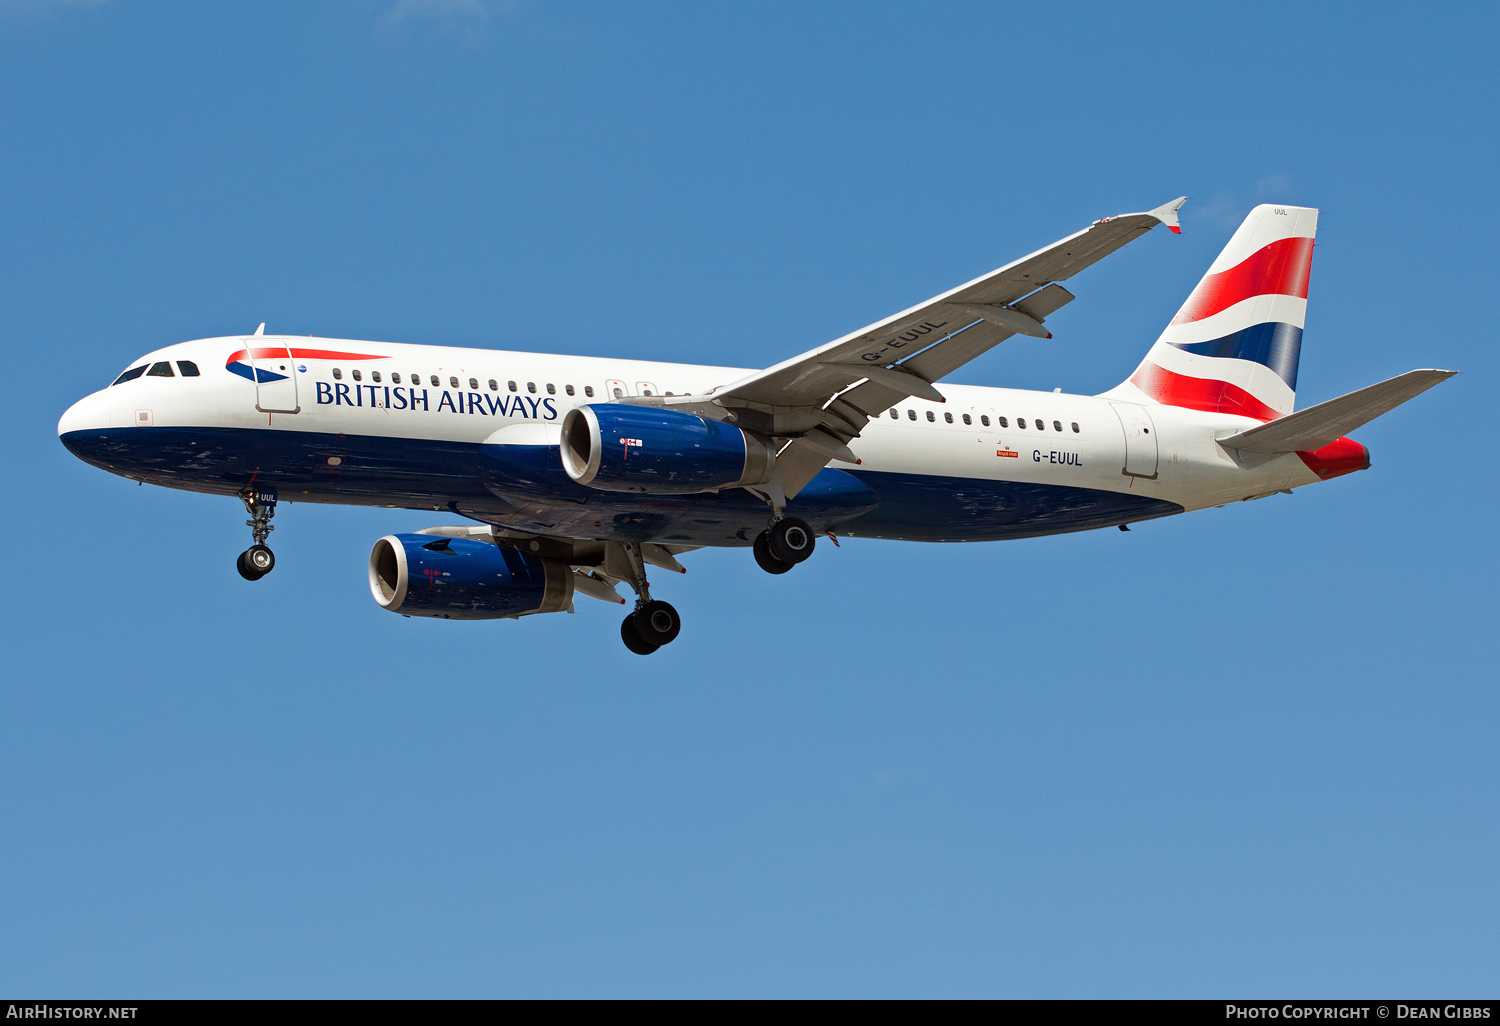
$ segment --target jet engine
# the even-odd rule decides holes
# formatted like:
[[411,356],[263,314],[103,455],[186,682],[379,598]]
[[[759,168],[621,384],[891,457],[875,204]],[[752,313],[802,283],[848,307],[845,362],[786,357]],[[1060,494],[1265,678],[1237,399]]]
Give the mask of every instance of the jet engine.
[[400,534],[379,538],[370,555],[368,571],[372,595],[383,608],[405,615],[458,619],[513,618],[530,614],[565,610],[572,604],[575,577],[567,564],[543,559],[530,552],[473,539],[443,537],[421,534]]
[[686,493],[765,484],[773,477],[776,456],[769,442],[729,424],[665,408],[616,404],[597,404],[577,407],[567,413],[562,424],[561,459],[569,478],[581,485],[610,491],[660,493]]

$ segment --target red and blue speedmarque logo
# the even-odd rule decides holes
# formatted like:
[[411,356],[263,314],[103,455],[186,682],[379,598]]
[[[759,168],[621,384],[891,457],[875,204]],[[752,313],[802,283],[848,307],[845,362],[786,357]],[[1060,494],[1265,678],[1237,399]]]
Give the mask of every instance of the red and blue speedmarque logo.
[[382,360],[390,357],[327,350],[291,348],[283,345],[243,349],[231,354],[225,365],[226,370],[252,381],[263,383],[285,380],[290,374],[289,366],[287,373],[279,373],[282,364],[277,364],[278,370],[272,370],[267,365],[276,360],[284,361],[288,365],[304,359],[353,361]]

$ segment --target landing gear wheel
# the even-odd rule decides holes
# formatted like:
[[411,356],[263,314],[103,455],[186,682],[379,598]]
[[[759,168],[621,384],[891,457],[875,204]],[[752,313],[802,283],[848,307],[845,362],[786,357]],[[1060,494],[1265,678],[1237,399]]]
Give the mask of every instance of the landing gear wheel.
[[807,559],[813,552],[815,544],[815,536],[809,524],[797,517],[786,517],[776,522],[769,529],[768,546],[770,553],[780,561],[794,565]]
[[621,626],[621,637],[626,647],[635,654],[646,655],[654,653],[659,646],[646,641],[639,633],[634,612],[623,620]]
[[245,565],[259,576],[263,576],[274,570],[275,558],[271,550],[263,544],[255,544],[243,554]]
[[674,607],[665,601],[655,600],[645,604],[632,614],[639,637],[654,648],[668,644],[678,636],[681,628],[680,618]]
[[794,564],[777,559],[770,551],[768,541],[769,531],[763,531],[756,538],[753,544],[753,552],[757,563],[765,571],[772,574],[783,574],[791,570]]
[[248,564],[247,561],[248,551],[240,554],[237,559],[236,566],[237,570],[242,577],[248,581],[258,581],[263,575]]

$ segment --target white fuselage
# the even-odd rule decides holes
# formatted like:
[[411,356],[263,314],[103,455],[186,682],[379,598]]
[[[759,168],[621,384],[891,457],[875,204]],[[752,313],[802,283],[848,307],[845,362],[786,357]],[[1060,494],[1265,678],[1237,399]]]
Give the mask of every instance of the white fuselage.
[[[649,393],[702,396],[751,372],[737,368],[320,338],[235,336],[182,343],[149,354],[130,366],[191,360],[201,372],[196,377],[143,375],[92,394],[68,409],[58,427],[65,440],[127,429],[148,438],[167,429],[252,433],[262,437],[295,432],[319,474],[337,476],[348,438],[408,440],[477,447],[500,428],[525,422],[555,428],[572,406]],[[1053,486],[1161,500],[1185,511],[1255,498],[1320,480],[1296,454],[1241,458],[1214,441],[1257,423],[1249,418],[1094,396],[939,383],[945,404],[910,398],[872,420],[850,447],[862,463],[829,465],[873,481],[931,478]],[[294,366],[278,392],[225,363],[248,347],[288,346]],[[139,458],[117,464],[85,455],[117,473],[184,488],[232,493],[222,473],[200,480],[188,466],[161,480]],[[435,508],[447,506],[440,495],[416,500],[404,485],[385,497],[365,489],[355,498],[319,491],[316,483],[285,498]],[[945,538],[944,531],[914,529],[872,532],[888,537]],[[328,441],[328,457],[315,450],[319,437]]]

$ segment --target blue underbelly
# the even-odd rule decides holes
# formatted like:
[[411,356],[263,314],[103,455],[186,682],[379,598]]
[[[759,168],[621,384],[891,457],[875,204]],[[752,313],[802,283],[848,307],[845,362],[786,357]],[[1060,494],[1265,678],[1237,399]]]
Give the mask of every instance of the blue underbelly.
[[1014,539],[1114,526],[1184,512],[1181,505],[1138,495],[1062,485],[928,475],[901,474],[854,470],[849,472],[877,494],[880,503],[872,511],[840,525],[838,533],[856,536],[927,541],[972,541]]
[[[565,478],[555,448],[536,451],[533,467],[508,478],[484,462],[479,444],[426,439],[336,435],[279,430],[149,427],[72,432],[61,440],[79,458],[111,472],[169,487],[231,495],[254,483],[275,488],[283,500],[446,510],[498,525],[557,535],[723,546],[748,545],[765,525],[769,513],[764,502],[742,489],[691,495],[654,496],[587,490]],[[806,518],[817,530],[857,536],[930,541],[974,541],[1019,538],[1104,527],[1182,512],[1176,504],[1129,494],[1065,486],[827,468],[788,507],[788,513]]]

